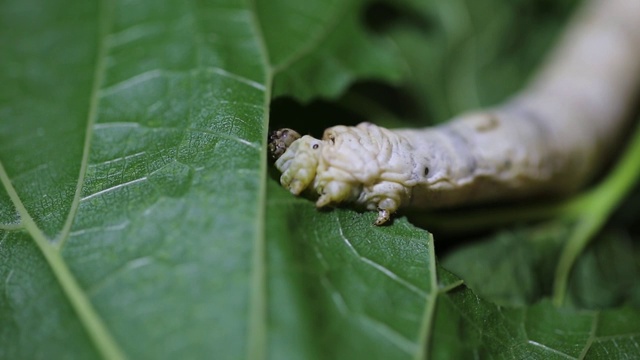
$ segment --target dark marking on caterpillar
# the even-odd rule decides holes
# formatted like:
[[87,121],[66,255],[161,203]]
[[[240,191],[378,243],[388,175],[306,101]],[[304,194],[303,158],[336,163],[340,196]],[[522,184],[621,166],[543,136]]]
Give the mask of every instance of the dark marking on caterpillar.
[[500,124],[499,119],[495,114],[492,113],[482,114],[475,127],[475,130],[479,132],[487,132],[498,128],[499,124]]
[[462,158],[466,163],[465,169],[466,169],[469,175],[473,174],[477,168],[477,162],[473,153],[471,145],[469,139],[468,139],[457,131],[456,129],[450,126],[445,126],[447,127],[443,127],[443,131],[448,135],[448,137],[452,142],[456,151],[456,154],[461,154]]

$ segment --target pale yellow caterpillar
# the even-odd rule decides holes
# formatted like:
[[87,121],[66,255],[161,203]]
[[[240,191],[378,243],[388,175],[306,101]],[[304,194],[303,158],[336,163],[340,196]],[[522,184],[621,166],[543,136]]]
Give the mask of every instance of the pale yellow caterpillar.
[[379,212],[376,224],[383,224],[400,207],[434,208],[489,201],[523,198],[539,195],[556,195],[569,194],[584,185],[604,165],[623,138],[630,109],[636,97],[640,78],[640,0],[593,0],[587,2],[571,24],[553,53],[532,83],[519,94],[500,106],[463,115],[446,124],[430,128],[389,130],[369,123],[363,123],[355,127],[338,126],[327,129],[321,139],[299,135],[291,129],[281,129],[271,137],[270,148],[278,169],[282,172],[280,183],[296,195],[307,189],[318,194],[317,207],[349,202]]

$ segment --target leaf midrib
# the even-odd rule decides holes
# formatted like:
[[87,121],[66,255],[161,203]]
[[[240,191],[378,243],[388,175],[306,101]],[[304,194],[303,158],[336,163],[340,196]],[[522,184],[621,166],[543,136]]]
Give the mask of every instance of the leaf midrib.
[[250,298],[247,343],[247,359],[260,359],[266,357],[267,349],[267,302],[266,276],[267,272],[266,255],[266,217],[267,145],[266,141],[269,125],[269,107],[272,95],[272,88],[274,77],[294,64],[321,44],[333,30],[334,26],[329,26],[316,37],[309,44],[293,54],[280,64],[275,65],[271,63],[267,43],[257,9],[256,0],[248,0],[247,3],[251,11],[251,25],[257,41],[265,73],[264,75],[263,124],[262,134],[263,134],[259,174],[258,206],[256,234],[252,259],[252,270],[250,288]]
[[247,0],[251,15],[251,25],[257,41],[264,70],[264,82],[265,88],[263,102],[263,126],[261,134],[263,134],[259,174],[258,202],[256,232],[252,257],[252,271],[251,276],[247,344],[247,359],[262,359],[266,357],[267,341],[267,300],[266,277],[267,272],[266,257],[266,204],[267,160],[266,156],[267,150],[267,145],[266,141],[269,123],[269,106],[271,98],[274,69],[270,62],[269,54],[262,26],[258,16],[256,0]]

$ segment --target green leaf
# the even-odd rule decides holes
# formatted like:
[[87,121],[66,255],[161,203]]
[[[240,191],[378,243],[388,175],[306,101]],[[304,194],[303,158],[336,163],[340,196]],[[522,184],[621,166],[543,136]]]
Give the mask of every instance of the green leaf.
[[640,285],[637,281],[640,275],[640,247],[626,234],[618,231],[606,232],[600,236],[589,246],[581,257],[576,263],[572,276],[569,289],[572,302],[583,308],[605,308],[617,306],[627,303],[636,307],[640,306]]
[[[1,357],[20,358],[64,357],[149,358],[199,357],[224,348],[221,358],[262,357],[267,350],[269,320],[270,294],[267,244],[279,239],[266,236],[266,119],[274,74],[306,59],[305,53],[322,54],[323,41],[309,45],[306,39],[336,34],[333,26],[358,3],[317,3],[306,8],[291,1],[272,7],[265,2],[255,5],[239,1],[186,3],[174,1],[127,3],[108,1],[78,5],[63,0],[42,2],[3,1],[1,51],[8,59],[2,70],[0,178],[7,195],[0,196],[2,223],[1,245],[2,303]],[[362,74],[385,76],[397,73],[397,67],[370,66],[355,53],[347,59],[351,65],[347,79]],[[344,74],[331,74],[322,79],[334,93],[348,85]],[[398,325],[400,334],[409,336],[408,344],[419,341],[409,329]],[[322,14],[316,27],[308,27],[308,17]],[[362,39],[365,33],[352,22],[348,27]],[[382,49],[360,43],[359,47],[383,53]],[[369,319],[385,330],[384,320]],[[289,337],[295,329],[289,327],[283,335]],[[275,42],[284,40],[288,45],[280,48]],[[272,34],[290,34],[275,39]]]
[[426,313],[425,306],[438,291],[433,271],[428,265],[434,265],[433,244],[424,232],[414,228],[405,221],[398,221],[394,227],[373,227],[374,214],[365,215],[339,209],[327,212],[318,212],[306,200],[293,198],[277,184],[270,182],[268,208],[269,220],[267,231],[269,241],[268,252],[271,275],[268,281],[270,310],[269,346],[271,358],[352,358],[361,356],[365,350],[368,358],[410,358],[421,352],[425,345],[426,338],[420,336],[430,321],[430,314]]
[[[416,9],[421,20],[438,19],[427,33],[401,16],[388,32],[374,33],[364,26],[365,1],[224,0],[204,1],[72,2],[68,0],[8,0],[0,3],[0,53],[4,54],[0,75],[0,322],[0,359],[68,358],[275,358],[363,358],[372,359],[500,357],[632,357],[636,354],[638,309],[618,305],[638,296],[630,281],[609,281],[635,269],[624,247],[597,249],[580,259],[570,285],[575,305],[619,307],[604,311],[557,308],[544,299],[545,289],[534,282],[549,271],[547,251],[533,254],[508,238],[509,251],[489,243],[484,250],[454,253],[447,259],[461,259],[455,269],[484,300],[465,287],[462,280],[436,263],[433,237],[401,217],[388,227],[372,227],[375,215],[346,209],[319,211],[306,199],[294,197],[279,186],[265,159],[270,100],[279,95],[304,100],[341,97],[354,83],[372,79],[397,86],[404,83],[423,102],[423,112],[436,122],[466,108],[498,101],[523,83],[532,64],[536,63],[570,7],[560,2],[552,18],[537,12],[514,33],[534,34],[510,57],[508,29],[520,23],[513,14],[536,7],[532,1],[403,1],[396,5]],[[497,248],[506,257],[513,249],[522,263],[503,262],[499,273],[486,266]],[[594,265],[609,255],[625,259],[610,272]],[[521,232],[522,244],[530,242],[527,228]],[[616,296],[596,296],[603,291],[612,291]],[[552,19],[539,26],[538,18]]]
[[385,39],[372,36],[364,29],[361,17],[364,0],[343,0],[293,2],[289,0],[277,0],[257,2],[269,57],[270,70],[275,77],[274,96],[292,96],[304,101],[317,97],[337,97],[356,80],[371,79],[383,79],[397,82],[405,72],[406,68],[393,44]]
[[[548,222],[535,226],[506,230],[500,233],[459,248],[443,259],[443,265],[448,269],[465,280],[466,284],[479,296],[503,306],[521,306],[534,303],[539,299],[551,295],[555,268],[564,242],[575,229],[575,224],[563,222]],[[596,238],[577,261],[569,283],[569,294],[572,303],[581,308],[598,309],[614,307],[629,303],[637,306],[640,292],[640,285],[636,280],[640,274],[640,248],[624,234],[616,231],[609,230]]]
[[447,1],[429,0],[404,0],[399,3],[405,6],[405,18],[417,12],[424,18],[422,22],[410,21],[397,21],[389,33],[390,37],[402,54],[411,74],[407,82],[411,92],[417,96],[416,102],[421,109],[421,122],[438,123],[448,120],[462,112],[496,104],[515,93],[525,85],[528,78],[541,61],[576,4],[576,0],[563,0],[554,2],[487,0],[478,1],[458,0]]
[[236,358],[246,352],[249,322],[260,314],[247,311],[255,289],[251,284],[252,273],[262,271],[250,255],[263,240],[260,200],[264,200],[264,105],[268,100],[254,14],[244,4],[186,3],[179,2],[115,3],[24,2],[16,1],[2,3],[2,52],[10,58],[12,66],[3,67],[2,140],[0,177],[20,215],[22,226],[2,233],[3,318],[13,320],[2,326],[2,353],[12,358],[80,358],[157,357],[196,356],[224,347],[228,358]]
[[554,265],[558,260],[562,244],[572,230],[572,224],[566,223],[545,223],[535,227],[508,229],[484,239],[478,239],[469,245],[460,247],[443,259],[443,266],[465,280],[466,284],[478,295],[495,303],[504,306],[522,306],[530,304],[551,293]]
[[434,347],[430,358],[439,359],[463,359],[472,357],[517,359],[528,358],[555,359],[580,358],[595,359],[623,358],[637,354],[638,331],[640,327],[637,321],[638,309],[624,308],[606,311],[582,311],[564,308],[557,308],[549,302],[542,302],[526,308],[504,308],[493,305],[474,295],[471,291],[461,288],[449,293],[446,298],[439,302],[433,341]]

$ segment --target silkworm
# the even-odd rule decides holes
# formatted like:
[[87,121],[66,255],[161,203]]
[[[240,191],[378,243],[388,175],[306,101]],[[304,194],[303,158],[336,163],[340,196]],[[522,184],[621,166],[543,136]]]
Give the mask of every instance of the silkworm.
[[296,195],[306,191],[317,195],[316,206],[321,207],[347,202],[378,212],[377,225],[386,223],[395,211],[402,207],[428,209],[484,202],[570,194],[583,186],[606,164],[624,135],[633,102],[636,98],[640,76],[640,0],[593,0],[587,2],[574,19],[557,46],[532,82],[520,93],[498,106],[462,115],[443,125],[418,129],[386,129],[370,123],[362,123],[354,127],[338,126],[327,129],[321,139],[301,135],[290,129],[281,129],[270,138],[270,148],[276,166],[282,173],[280,183]]

